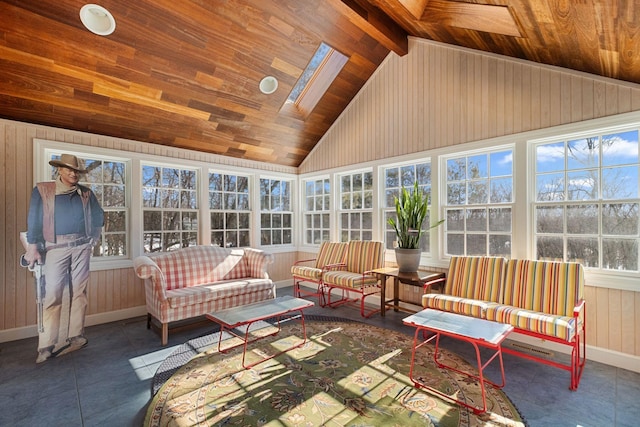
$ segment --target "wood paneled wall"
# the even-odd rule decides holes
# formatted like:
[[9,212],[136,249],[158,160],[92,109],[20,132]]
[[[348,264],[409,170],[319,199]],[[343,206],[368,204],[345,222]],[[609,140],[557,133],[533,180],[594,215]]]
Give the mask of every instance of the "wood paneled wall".
[[[258,162],[254,162],[155,145],[6,120],[0,120],[0,158],[2,162],[0,173],[0,199],[2,203],[0,210],[0,229],[3,237],[0,241],[0,336],[12,336],[8,331],[36,325],[35,291],[32,274],[26,269],[19,267],[19,257],[24,251],[18,237],[20,231],[26,230],[27,215],[30,195],[33,187],[33,142],[34,138],[163,156],[230,166],[243,167],[290,174],[296,172],[295,168]],[[92,271],[88,292],[89,304],[87,316],[102,314],[101,318],[110,319],[109,313],[124,310],[124,316],[136,307],[145,307],[143,282],[134,275],[133,268]],[[296,253],[276,254],[276,263],[269,266],[269,272],[274,281],[290,279],[289,269]],[[15,336],[23,336],[29,332],[16,332]]]
[[386,60],[299,168],[300,173],[313,172],[496,137],[634,111],[640,110],[640,86],[581,73],[411,38],[409,44],[409,54],[403,57],[390,54]]
[[[640,86],[628,83],[454,47],[418,39],[409,39],[409,55],[402,57],[391,54],[299,168],[300,174],[319,171],[496,137],[640,110]],[[640,356],[640,293],[586,286],[588,344],[602,349]]]

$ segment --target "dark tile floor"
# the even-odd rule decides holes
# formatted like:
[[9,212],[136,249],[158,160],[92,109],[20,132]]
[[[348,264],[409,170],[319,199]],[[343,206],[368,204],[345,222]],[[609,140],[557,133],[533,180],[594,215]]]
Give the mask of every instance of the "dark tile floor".
[[[37,338],[0,343],[0,426],[50,427],[99,426],[141,426],[150,397],[151,380],[159,364],[178,346],[189,339],[202,335],[210,328],[203,324],[171,333],[168,347],[160,346],[158,333],[146,329],[146,319],[141,317],[87,328],[88,346],[76,352],[35,365]],[[588,362],[578,392],[568,391],[569,377],[567,372],[505,354],[504,359],[507,382],[504,391],[516,405],[532,427],[560,426],[638,426],[640,417],[640,374],[594,362]],[[412,329],[403,325],[402,320],[407,314],[390,311],[384,319],[377,315],[365,321],[370,324],[402,331],[412,335]],[[358,309],[351,307],[342,307],[335,309],[315,307],[305,312],[311,314],[335,316],[361,320]],[[471,346],[444,338],[443,345],[469,360],[474,360]],[[491,364],[488,369],[488,377],[498,379]],[[278,295],[291,294],[291,288],[278,289]]]

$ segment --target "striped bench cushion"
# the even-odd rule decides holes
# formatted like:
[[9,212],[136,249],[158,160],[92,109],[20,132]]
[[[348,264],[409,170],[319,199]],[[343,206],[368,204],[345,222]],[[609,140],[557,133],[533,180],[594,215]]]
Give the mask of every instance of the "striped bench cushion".
[[384,261],[384,255],[382,242],[376,241],[349,241],[345,261],[347,271],[354,273],[363,273],[374,269],[383,267]]
[[310,280],[317,282],[321,280],[323,269],[314,267],[299,265],[295,265],[291,267],[291,273],[293,276]]
[[505,259],[501,257],[454,257],[451,258],[444,291],[444,294],[458,297],[486,301],[498,302],[500,291],[500,287]]
[[555,315],[494,303],[490,303],[486,310],[486,319],[508,324],[520,329],[559,338],[568,341],[572,341],[576,332],[576,319],[572,317],[566,316]]
[[318,283],[321,279],[324,266],[342,263],[347,249],[347,242],[323,242],[320,247],[314,266],[297,265],[291,266],[291,274],[296,277],[310,280]]
[[378,279],[373,276],[364,276],[360,273],[355,273],[347,271],[326,271],[323,276],[323,283],[330,286],[333,285],[350,288],[361,288],[367,286],[372,286],[378,284]]
[[584,271],[581,265],[577,263],[569,263],[546,261],[522,260],[509,260],[506,265],[504,279],[499,303],[527,310],[558,316],[572,316],[574,308],[583,297],[584,291]]
[[441,294],[426,294],[422,296],[422,304],[424,308],[429,308],[471,316],[478,318],[485,318],[486,309],[489,303],[483,301]]

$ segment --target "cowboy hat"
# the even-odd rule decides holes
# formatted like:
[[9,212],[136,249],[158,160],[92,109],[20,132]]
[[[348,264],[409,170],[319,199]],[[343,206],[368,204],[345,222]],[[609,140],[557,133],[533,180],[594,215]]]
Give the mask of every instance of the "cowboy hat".
[[69,154],[62,154],[59,160],[56,159],[49,161],[49,164],[56,167],[63,167],[71,169],[76,171],[80,173],[85,173],[88,171],[81,167],[78,159],[76,156]]

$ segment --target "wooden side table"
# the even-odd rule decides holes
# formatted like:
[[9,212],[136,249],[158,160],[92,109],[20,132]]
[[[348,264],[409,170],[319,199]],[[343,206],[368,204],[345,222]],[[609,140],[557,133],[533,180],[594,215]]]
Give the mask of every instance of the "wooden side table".
[[[381,316],[384,316],[387,307],[392,307],[396,312],[400,310],[406,312],[415,313],[419,310],[413,310],[400,306],[399,302],[409,302],[400,300],[399,295],[399,284],[401,283],[413,286],[420,286],[425,290],[431,286],[445,282],[446,276],[444,272],[426,271],[420,270],[416,272],[400,272],[398,268],[393,268],[386,267],[373,270],[371,272],[381,277],[382,284],[381,291]],[[389,299],[386,298],[386,281],[389,277],[393,278],[393,298]]]

